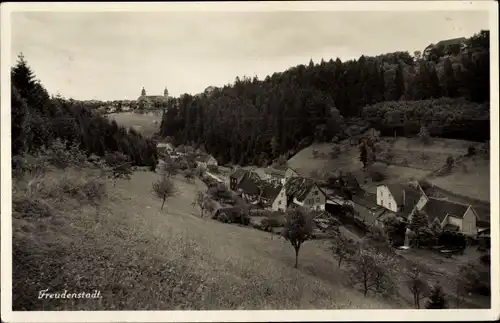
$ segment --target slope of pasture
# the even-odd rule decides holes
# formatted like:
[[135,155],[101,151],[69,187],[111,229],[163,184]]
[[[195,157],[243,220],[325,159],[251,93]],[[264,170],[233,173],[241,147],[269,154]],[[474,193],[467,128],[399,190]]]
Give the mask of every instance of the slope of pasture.
[[[326,173],[340,170],[344,172],[354,172],[359,170],[362,168],[362,164],[359,159],[359,149],[356,147],[351,147],[347,145],[342,145],[341,152],[336,158],[332,159],[329,155],[335,145],[328,143],[323,143],[319,144],[313,144],[303,149],[288,160],[288,166],[294,169],[304,176],[309,176],[313,172]],[[313,155],[313,151],[317,151],[319,155],[315,158]]]
[[[116,121],[119,125],[124,126],[128,128],[133,128],[142,134],[146,136],[150,137],[159,131],[159,128],[161,123],[162,115],[160,114],[157,115],[153,114],[140,114],[132,112],[124,112],[120,113],[116,113],[108,114],[107,117],[111,119]],[[154,123],[156,120],[156,124]]]
[[451,173],[444,176],[435,177],[428,179],[429,182],[447,191],[482,201],[486,202],[490,202],[490,161],[478,156],[474,156],[469,158],[464,158],[457,162]]
[[[399,137],[395,139],[391,137],[380,137],[378,156],[391,164],[425,170],[433,171],[443,166],[449,156],[456,158],[466,154],[468,146],[473,143],[461,140],[457,140],[438,138],[432,138],[430,144],[424,145],[419,138],[411,138]],[[389,149],[392,156],[388,159],[387,152]]]
[[[205,190],[204,183],[189,184],[181,179],[175,179],[178,193],[165,204],[164,210],[160,212],[161,200],[148,193],[158,175],[148,172],[135,172],[130,181],[118,180],[114,189],[109,184],[110,199],[96,209],[88,205],[78,212],[68,211],[54,217],[17,221],[13,228],[18,246],[23,246],[22,252],[27,254],[24,263],[29,260],[30,265],[22,277],[18,277],[16,294],[13,300],[15,309],[49,310],[136,310],[201,309],[217,310],[230,309],[284,309],[399,308],[408,306],[408,302],[400,299],[390,301],[363,295],[360,291],[354,290],[348,281],[348,270],[338,268],[333,254],[315,241],[307,241],[301,249],[298,269],[294,269],[294,251],[289,243],[273,235],[250,228],[220,223],[207,218],[199,218],[199,211],[191,205],[196,189]],[[49,282],[52,290],[101,290],[102,299],[97,300],[85,299],[68,301],[60,300],[37,300],[39,284]]]

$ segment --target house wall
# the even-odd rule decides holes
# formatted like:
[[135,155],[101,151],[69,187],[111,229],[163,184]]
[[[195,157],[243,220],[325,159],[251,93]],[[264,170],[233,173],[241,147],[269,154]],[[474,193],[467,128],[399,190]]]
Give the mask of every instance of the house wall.
[[211,158],[205,163],[208,165],[215,165],[215,166],[217,165],[217,161],[216,159],[212,157],[213,158]]
[[464,234],[469,235],[477,235],[476,216],[474,209],[471,207],[469,207],[466,212],[464,216],[462,221],[463,225],[462,230]]
[[398,211],[397,208],[397,204],[391,193],[387,187],[383,185],[377,187],[377,204],[391,211],[396,213]]
[[446,225],[446,224],[450,224],[458,226],[460,230],[460,232],[463,232],[463,223],[462,219],[451,216],[447,216],[443,224]]
[[286,200],[285,187],[283,187],[279,193],[277,197],[273,203],[272,202],[272,207],[271,207],[273,211],[286,211]]
[[420,199],[416,205],[416,207],[418,210],[422,210],[422,209],[428,201],[428,198],[424,195],[422,195]]
[[229,186],[231,190],[235,191],[237,187],[237,179],[233,177],[230,177],[229,182]]
[[325,210],[326,197],[321,191],[317,185],[314,185],[304,200],[304,205],[312,209],[321,210]]

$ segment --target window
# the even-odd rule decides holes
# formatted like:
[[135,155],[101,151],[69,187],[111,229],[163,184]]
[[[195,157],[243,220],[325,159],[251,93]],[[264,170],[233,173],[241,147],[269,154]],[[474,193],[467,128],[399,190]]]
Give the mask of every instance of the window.
[[315,191],[314,192],[315,197],[317,194],[318,196],[318,191],[317,190]]
[[278,205],[281,205],[282,203],[282,201],[280,199],[278,202]]
[[391,202],[389,202],[388,204],[389,210],[391,207]]
[[318,198],[320,197],[316,198],[316,202],[319,203],[320,202],[320,198]]

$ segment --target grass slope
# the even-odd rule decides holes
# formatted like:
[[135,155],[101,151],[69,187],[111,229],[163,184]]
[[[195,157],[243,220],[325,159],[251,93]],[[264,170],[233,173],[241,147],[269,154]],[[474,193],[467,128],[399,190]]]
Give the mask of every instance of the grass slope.
[[[449,155],[455,159],[466,154],[469,145],[478,145],[478,143],[460,140],[433,138],[431,144],[423,145],[418,138],[406,138],[400,137],[395,140],[390,137],[381,137],[380,148],[384,150],[391,149],[392,159],[383,158],[380,164],[384,167],[388,177],[380,183],[398,183],[412,179],[423,179],[436,170],[444,166]],[[362,164],[359,160],[359,149],[355,146],[349,146],[347,140],[340,144],[342,152],[337,158],[331,159],[328,155],[334,145],[326,143],[320,144],[314,144],[305,148],[288,160],[288,165],[307,176],[314,172],[324,173],[340,171],[353,173],[363,187],[368,191],[374,193],[378,183],[373,183],[369,177],[362,169]],[[489,160],[485,160],[479,157],[465,159],[457,164],[453,171],[446,176],[434,177],[430,179],[433,184],[453,193],[489,202]],[[320,157],[314,158],[312,153],[315,149]]]
[[[14,310],[80,310],[84,309],[101,310],[232,309],[274,309],[397,308],[403,306],[395,302],[366,297],[349,287],[347,269],[337,269],[335,258],[318,242],[307,241],[300,252],[299,269],[294,269],[294,252],[289,243],[270,234],[248,228],[225,224],[198,217],[199,211],[190,205],[197,188],[205,189],[202,182],[191,184],[176,179],[179,193],[166,203],[165,209],[160,213],[161,202],[147,192],[158,175],[147,172],[135,172],[130,181],[118,181],[114,189],[108,184],[109,194],[108,200],[96,208],[65,196],[53,215],[37,219],[16,217],[13,223],[14,247],[17,266],[13,280],[14,290]],[[102,300],[37,300],[38,291],[48,287],[53,291],[91,291],[97,289],[101,290]],[[46,176],[56,182],[62,178],[58,172]]]
[[[119,125],[131,128],[133,128],[142,134],[150,137],[159,131],[159,128],[161,123],[162,115],[160,114],[157,115],[153,114],[140,114],[132,112],[124,112],[120,113],[116,113],[108,114],[107,117],[112,120],[115,120]],[[154,121],[158,122],[155,125]]]

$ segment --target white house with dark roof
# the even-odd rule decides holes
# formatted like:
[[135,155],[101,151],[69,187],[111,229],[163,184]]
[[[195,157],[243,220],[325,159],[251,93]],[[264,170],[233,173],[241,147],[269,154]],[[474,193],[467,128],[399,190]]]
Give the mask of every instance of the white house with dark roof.
[[286,182],[284,186],[285,192],[287,199],[287,207],[293,204],[305,207],[310,209],[317,210],[325,210],[326,195],[320,188],[312,179],[303,177],[299,177],[293,176]]
[[404,218],[408,218],[413,211],[415,207],[420,210],[428,200],[428,197],[417,182],[414,186],[410,185],[396,184],[381,184],[377,186],[377,205],[378,205],[394,213],[398,216]]
[[434,221],[436,219],[444,230],[460,232],[466,235],[475,236],[478,232],[477,226],[478,216],[472,205],[463,204],[445,199],[440,199],[431,197],[421,210],[428,215],[430,221]]

